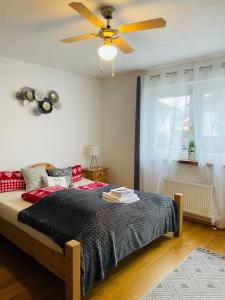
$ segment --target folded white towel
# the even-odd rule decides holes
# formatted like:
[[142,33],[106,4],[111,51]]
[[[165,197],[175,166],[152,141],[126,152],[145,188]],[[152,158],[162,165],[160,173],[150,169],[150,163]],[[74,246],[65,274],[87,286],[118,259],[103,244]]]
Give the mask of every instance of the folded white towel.
[[112,192],[106,193],[108,192],[103,192],[102,197],[102,199],[110,202],[119,203],[132,203],[140,200],[138,196],[134,193],[130,194],[129,196],[119,197],[112,194],[110,193]]
[[134,197],[138,196],[134,193],[130,193],[121,195],[122,196],[114,194],[111,192],[103,192],[103,196],[104,195],[111,199],[116,200],[118,199],[123,200],[128,199]]
[[134,190],[129,189],[125,187],[118,187],[120,188],[111,189],[110,191],[112,194],[120,196],[125,195],[132,193],[134,193]]
[[126,204],[130,204],[136,202],[140,200],[139,198],[137,199],[126,201],[128,200],[111,200],[107,198],[103,197],[102,198],[103,200],[111,203]]

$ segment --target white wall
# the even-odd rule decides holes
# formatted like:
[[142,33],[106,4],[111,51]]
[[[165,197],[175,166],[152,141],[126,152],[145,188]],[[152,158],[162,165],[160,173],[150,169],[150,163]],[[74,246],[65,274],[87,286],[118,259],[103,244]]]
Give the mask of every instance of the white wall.
[[[71,73],[9,59],[4,58],[0,58],[0,169],[17,169],[37,162],[46,161],[50,162],[60,167],[67,166],[80,162],[85,166],[89,159],[85,151],[87,144],[102,144],[101,103],[101,98],[100,80]],[[38,117],[31,114],[28,107],[21,106],[15,96],[15,92],[20,90],[24,86],[41,89],[46,92],[52,89],[59,93],[62,105],[62,109],[46,115],[42,115]]]
[[136,87],[137,72],[124,75],[116,76],[114,79],[110,78],[104,79],[102,83],[103,95],[103,122],[104,126],[103,133],[103,164],[110,168],[109,175],[110,182],[120,185],[131,187],[133,186],[134,162],[135,122]]

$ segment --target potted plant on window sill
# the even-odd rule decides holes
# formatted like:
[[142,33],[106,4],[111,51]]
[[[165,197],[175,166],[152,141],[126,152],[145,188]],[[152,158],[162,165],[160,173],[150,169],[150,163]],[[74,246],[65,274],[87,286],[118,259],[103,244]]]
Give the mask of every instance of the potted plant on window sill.
[[188,160],[194,161],[195,159],[195,153],[196,147],[195,142],[196,141],[192,140],[189,142],[188,151]]

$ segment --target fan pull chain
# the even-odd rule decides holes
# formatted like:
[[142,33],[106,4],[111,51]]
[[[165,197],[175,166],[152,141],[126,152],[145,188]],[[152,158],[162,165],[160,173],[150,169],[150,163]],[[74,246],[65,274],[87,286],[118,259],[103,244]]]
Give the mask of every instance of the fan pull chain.
[[112,77],[115,77],[115,64],[114,60],[116,59],[113,59],[112,62]]
[[[115,59],[113,59],[112,62],[112,77],[115,77]],[[100,57],[100,73],[103,73],[103,61]]]
[[102,58],[100,58],[100,73],[103,73],[103,67]]

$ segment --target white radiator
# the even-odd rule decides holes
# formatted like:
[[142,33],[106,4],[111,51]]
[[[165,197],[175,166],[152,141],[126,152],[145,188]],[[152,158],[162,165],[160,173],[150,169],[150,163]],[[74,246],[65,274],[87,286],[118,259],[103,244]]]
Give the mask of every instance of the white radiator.
[[184,196],[184,212],[202,217],[209,218],[209,210],[213,199],[214,189],[214,185],[209,185],[193,183],[178,181],[175,179],[165,179],[164,184],[164,193],[169,196],[173,197],[175,193],[182,193]]

